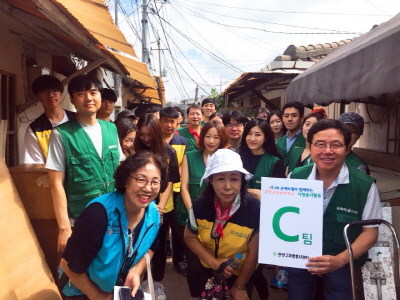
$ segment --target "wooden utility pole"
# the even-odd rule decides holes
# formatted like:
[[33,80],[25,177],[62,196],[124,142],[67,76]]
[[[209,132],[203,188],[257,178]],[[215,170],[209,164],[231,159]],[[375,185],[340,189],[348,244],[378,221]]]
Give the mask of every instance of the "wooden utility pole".
[[199,87],[200,86],[196,85],[195,94],[195,102],[197,105],[198,97],[198,93]]

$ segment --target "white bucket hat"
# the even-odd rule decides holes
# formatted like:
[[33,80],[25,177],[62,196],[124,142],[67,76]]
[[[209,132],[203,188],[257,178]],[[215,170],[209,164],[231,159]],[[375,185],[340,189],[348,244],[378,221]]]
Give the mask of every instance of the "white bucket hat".
[[208,157],[207,167],[203,176],[200,181],[200,186],[202,185],[203,181],[208,179],[211,175],[219,173],[226,172],[237,171],[243,173],[246,181],[250,180],[253,176],[253,175],[243,168],[241,157],[237,153],[230,149],[218,149],[213,155]]

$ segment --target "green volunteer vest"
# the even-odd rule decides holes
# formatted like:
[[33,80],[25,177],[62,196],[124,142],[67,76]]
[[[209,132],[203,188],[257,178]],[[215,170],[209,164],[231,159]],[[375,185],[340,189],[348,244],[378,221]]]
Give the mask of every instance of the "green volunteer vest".
[[357,168],[362,165],[366,166],[367,172],[367,174],[369,174],[369,170],[368,167],[364,161],[360,158],[352,151],[350,153],[346,155],[345,161],[346,165],[351,166],[355,168]]
[[[336,255],[347,249],[343,235],[343,229],[348,222],[357,221],[361,220],[368,194],[374,179],[366,174],[348,165],[350,184],[339,184],[334,193],[323,216],[323,255]],[[290,178],[297,179],[307,179],[311,172],[314,164],[311,164],[295,169],[292,173]],[[349,240],[352,244],[362,231],[362,227],[355,227],[348,230]],[[362,266],[368,258],[368,252],[359,257],[358,261]]]
[[187,127],[183,127],[185,128],[180,128],[177,130],[181,136],[185,137],[186,138],[188,142],[187,147],[187,151],[193,151],[198,149],[197,146],[197,142],[193,135],[189,132],[189,128]]
[[[189,186],[189,193],[193,202],[202,192],[207,185],[205,181],[200,187],[200,181],[203,176],[205,172],[205,168],[202,151],[200,150],[191,151],[186,153],[187,163],[188,161]],[[180,224],[185,225],[188,217],[188,213],[183,203],[183,200],[180,195],[177,201],[177,216]]]
[[306,145],[306,142],[301,132],[296,138],[294,142],[288,152],[286,150],[286,135],[283,136],[277,140],[276,145],[277,146],[279,151],[284,159],[284,167],[288,166],[288,173],[292,172],[295,167],[296,169],[296,166],[297,162],[303,151]]
[[248,188],[257,189],[261,189],[261,177],[271,177],[272,175],[273,169],[276,163],[279,159],[279,158],[268,153],[264,153],[261,158],[254,172],[253,177],[248,183]]
[[102,158],[100,158],[90,137],[76,120],[73,120],[57,126],[63,142],[66,157],[65,186],[69,217],[76,218],[90,201],[101,195],[115,190],[113,175],[119,163],[118,139],[116,127],[113,123],[99,120],[102,132]]

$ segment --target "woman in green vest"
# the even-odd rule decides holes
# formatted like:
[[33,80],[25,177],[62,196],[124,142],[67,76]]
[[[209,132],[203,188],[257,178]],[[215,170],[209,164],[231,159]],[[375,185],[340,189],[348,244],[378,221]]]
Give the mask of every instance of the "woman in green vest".
[[244,168],[255,176],[248,183],[248,192],[260,201],[261,177],[267,177],[286,178],[282,157],[276,147],[273,133],[267,121],[261,118],[255,118],[248,122],[244,130],[240,148],[240,155],[243,162]]
[[272,131],[274,134],[274,138],[275,142],[281,137],[286,134],[287,130],[284,126],[282,118],[282,113],[280,110],[276,110],[269,113],[267,118],[267,122],[270,126]]
[[297,158],[296,163],[296,167],[300,167],[308,164],[313,163],[310,153],[310,144],[307,140],[307,135],[309,130],[312,126],[315,123],[321,120],[326,118],[326,112],[324,108],[320,107],[316,108],[314,108],[311,113],[304,117],[303,121],[302,132],[304,138],[305,138],[306,142],[306,146],[300,156],[296,157],[295,156],[295,160]]
[[[206,186],[206,182],[200,185],[200,181],[204,174],[207,165],[208,159],[211,156],[219,149],[226,148],[228,147],[228,139],[224,125],[216,121],[212,120],[205,124],[200,134],[198,144],[198,150],[187,152],[183,160],[181,167],[181,199],[178,199],[179,203],[176,205],[179,207],[177,212],[180,224],[183,230],[188,216],[188,212],[192,205],[192,203],[201,193]],[[199,284],[198,269],[200,263],[196,255],[194,255],[186,246],[187,270],[187,280],[190,292],[192,297],[199,297],[201,292]]]

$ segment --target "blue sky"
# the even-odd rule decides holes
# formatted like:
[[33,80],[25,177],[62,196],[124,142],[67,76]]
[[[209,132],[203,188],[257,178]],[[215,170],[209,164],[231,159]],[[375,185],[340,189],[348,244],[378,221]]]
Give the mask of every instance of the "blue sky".
[[[309,0],[277,0],[273,1],[261,0],[170,0],[164,5],[158,0],[150,0],[149,9],[154,12],[149,14],[149,48],[157,49],[157,36],[159,36],[163,52],[161,64],[168,72],[168,76],[164,78],[167,101],[178,102],[182,99],[194,97],[196,85],[200,85],[199,95],[206,95],[210,93],[211,88],[223,89],[244,72],[258,71],[283,52],[291,44],[298,46],[339,41],[348,38],[356,37],[370,30],[372,26],[386,21],[400,12],[400,1],[388,0],[337,0],[333,1]],[[119,8],[118,25],[141,59],[141,28],[142,0],[120,0],[124,10]],[[151,50],[151,68],[154,75],[159,75],[159,51]],[[114,0],[108,0],[110,11],[114,16]]]

